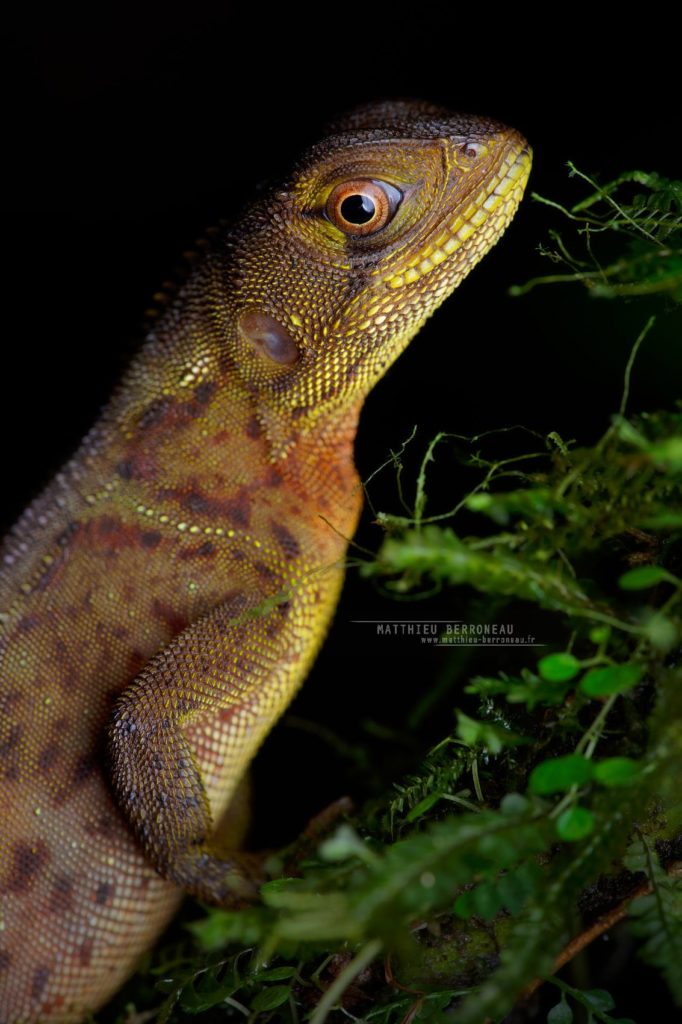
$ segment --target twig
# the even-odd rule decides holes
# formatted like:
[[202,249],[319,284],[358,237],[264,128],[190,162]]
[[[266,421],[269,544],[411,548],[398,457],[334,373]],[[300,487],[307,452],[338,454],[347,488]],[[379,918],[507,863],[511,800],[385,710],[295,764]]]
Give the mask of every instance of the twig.
[[[627,916],[632,902],[644,896],[651,894],[653,890],[651,883],[647,882],[640,886],[624,900],[605,914],[598,918],[592,925],[569,942],[556,959],[551,974],[556,973],[594,941],[610,930]],[[544,982],[545,978],[536,978],[526,987],[520,997],[520,1001],[526,1001]],[[682,861],[677,861],[670,864],[666,870],[667,874],[674,878],[682,878]]]

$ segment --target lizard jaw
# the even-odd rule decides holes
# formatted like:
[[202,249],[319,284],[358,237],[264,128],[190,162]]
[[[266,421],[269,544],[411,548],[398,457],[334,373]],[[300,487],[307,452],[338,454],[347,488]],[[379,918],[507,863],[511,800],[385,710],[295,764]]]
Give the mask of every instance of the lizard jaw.
[[[484,255],[497,241],[512,218],[522,198],[530,170],[532,156],[528,145],[519,150],[510,148],[492,179],[488,179],[464,209],[457,208],[454,215],[415,257],[411,258],[400,271],[386,280],[386,286],[392,290],[416,283],[442,264],[452,259],[459,250],[463,256],[468,269]],[[462,273],[457,276],[457,282],[463,277]]]

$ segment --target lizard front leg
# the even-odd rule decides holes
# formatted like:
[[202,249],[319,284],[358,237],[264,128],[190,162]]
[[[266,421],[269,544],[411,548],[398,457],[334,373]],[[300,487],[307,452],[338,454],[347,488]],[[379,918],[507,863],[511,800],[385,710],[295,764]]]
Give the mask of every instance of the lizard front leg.
[[[290,600],[273,598],[261,604],[240,596],[229,600],[183,631],[151,661],[118,703],[110,730],[114,791],[148,857],[160,873],[209,903],[231,905],[253,898],[261,876],[254,858],[242,853],[225,854],[212,839],[213,827],[258,745],[289,702],[316,652],[333,602],[320,601],[320,586],[298,591]],[[193,739],[207,735],[212,738],[199,757]],[[339,580],[324,588],[325,596],[335,600]],[[204,780],[208,773],[214,781],[208,788]]]

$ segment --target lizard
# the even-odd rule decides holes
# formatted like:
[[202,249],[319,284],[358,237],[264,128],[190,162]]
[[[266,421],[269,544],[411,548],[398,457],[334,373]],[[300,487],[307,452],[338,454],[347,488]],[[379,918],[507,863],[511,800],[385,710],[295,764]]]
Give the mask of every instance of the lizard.
[[352,452],[364,398],[428,318],[499,238],[518,208],[530,170],[531,151],[520,133],[491,119],[456,114],[433,104],[408,100],[369,103],[332,122],[285,179],[252,203],[239,220],[218,229],[148,334],[117,390],[75,455],[19,519],[0,550],[0,1020],[5,1024],[75,1024],[107,1002],[174,914],[185,890],[214,905],[237,906],[256,895],[260,869],[243,853],[228,850],[215,835],[253,755],[300,686],[325,636],[340,593],[347,544],[356,527],[363,500]]

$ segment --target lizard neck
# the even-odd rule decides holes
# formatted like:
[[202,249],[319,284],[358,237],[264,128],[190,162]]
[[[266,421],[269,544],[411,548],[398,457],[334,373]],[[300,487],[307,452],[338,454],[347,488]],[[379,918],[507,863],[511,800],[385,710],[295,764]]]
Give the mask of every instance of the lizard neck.
[[362,402],[358,401],[346,409],[338,409],[319,419],[312,430],[295,437],[285,455],[278,454],[267,439],[270,457],[277,469],[289,482],[292,489],[325,501],[331,506],[353,506],[360,500],[359,493],[360,484],[354,464],[353,449]]
[[217,519],[233,513],[234,526],[256,492],[267,495],[273,507],[299,507],[310,512],[311,529],[323,529],[322,516],[340,536],[348,538],[354,531],[363,498],[353,460],[353,447],[362,400],[322,413],[309,430],[299,429],[294,418],[244,384],[231,361],[222,357],[221,339],[201,313],[190,317],[186,308],[180,317],[172,309],[142,348],[119,392],[76,460],[92,469],[94,491],[112,485],[137,505],[153,509],[170,519],[189,522],[194,511],[210,510]]
[[363,396],[321,411],[312,422],[302,423],[282,398],[254,387],[239,371],[228,341],[237,329],[230,301],[217,298],[216,267],[210,260],[197,268],[147,339],[103,420],[106,435],[114,433],[153,477],[164,473],[164,464],[176,474],[180,452],[187,468],[206,476],[224,456],[224,467],[246,466],[276,471],[297,491],[308,496],[325,495],[341,501],[358,485],[353,460],[353,447]]

